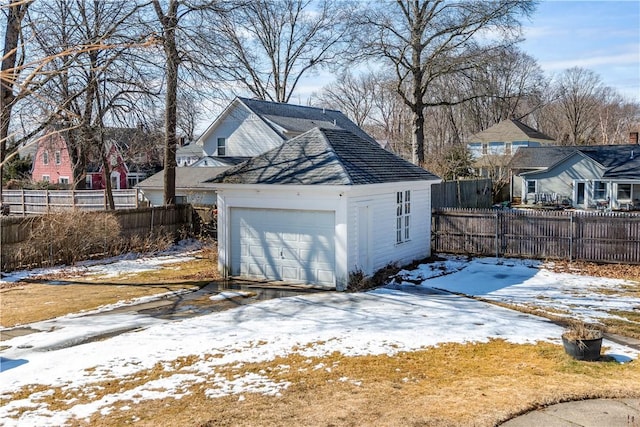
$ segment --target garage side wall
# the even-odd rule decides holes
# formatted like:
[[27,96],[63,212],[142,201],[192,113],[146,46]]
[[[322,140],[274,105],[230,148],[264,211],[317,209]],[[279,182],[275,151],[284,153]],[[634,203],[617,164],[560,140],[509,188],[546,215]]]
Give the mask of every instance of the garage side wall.
[[[366,186],[357,193],[366,193],[361,195],[354,194],[349,197],[348,208],[348,265],[349,271],[362,270],[365,274],[370,275],[391,263],[404,265],[429,256],[431,251],[431,183],[426,181],[420,181],[395,184],[391,187]],[[400,243],[396,241],[397,205],[397,191],[411,190],[410,238]],[[368,221],[368,236],[362,236],[362,232],[367,234],[365,221]],[[364,215],[368,211],[368,218]]]

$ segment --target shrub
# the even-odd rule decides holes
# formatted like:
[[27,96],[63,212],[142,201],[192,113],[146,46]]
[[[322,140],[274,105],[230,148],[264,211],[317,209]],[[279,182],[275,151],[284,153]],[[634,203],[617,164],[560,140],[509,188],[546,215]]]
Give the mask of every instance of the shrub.
[[32,218],[26,226],[30,229],[28,237],[19,246],[17,260],[22,267],[29,267],[45,265],[73,264],[82,260],[116,255],[127,252],[151,252],[164,250],[170,247],[174,242],[174,236],[163,227],[158,227],[151,233],[145,236],[135,235],[128,237],[123,235],[120,223],[116,215],[110,212],[93,212],[76,210],[62,213],[52,213]]
[[352,292],[357,292],[379,287],[384,286],[391,277],[396,274],[400,269],[395,263],[391,263],[378,270],[371,276],[366,276],[361,269],[357,269],[349,273],[347,288],[347,291]]

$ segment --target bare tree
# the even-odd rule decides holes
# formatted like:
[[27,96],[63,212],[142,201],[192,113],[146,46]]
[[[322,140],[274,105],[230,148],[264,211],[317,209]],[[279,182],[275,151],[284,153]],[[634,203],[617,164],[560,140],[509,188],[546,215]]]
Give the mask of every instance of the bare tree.
[[2,168],[5,160],[11,120],[11,114],[17,98],[14,92],[14,88],[21,72],[24,59],[23,53],[20,49],[22,33],[22,23],[30,3],[23,0],[11,0],[8,6],[2,8],[2,12],[6,19],[6,23],[4,45],[1,67],[0,90],[0,204],[2,201]]
[[535,1],[501,0],[488,2],[472,0],[453,2],[442,0],[396,0],[393,6],[387,2],[377,3],[366,9],[361,22],[369,30],[362,33],[368,36],[363,41],[364,47],[374,55],[384,58],[393,65],[397,80],[397,91],[412,113],[412,147],[414,164],[425,165],[425,107],[458,104],[485,94],[469,94],[460,99],[442,98],[431,92],[432,85],[444,76],[455,76],[459,79],[469,78],[467,73],[484,63],[491,53],[496,53],[498,47],[511,44],[517,39],[519,26],[518,17],[533,12]]
[[73,181],[75,188],[84,188],[88,161],[93,160],[101,164],[105,178],[104,183],[110,207],[114,208],[110,176],[112,167],[106,158],[111,146],[104,141],[105,126],[121,125],[127,117],[136,111],[140,97],[151,95],[136,65],[134,51],[142,45],[141,36],[133,19],[140,6],[126,1],[94,2],[59,0],[55,3],[40,3],[31,18],[30,24],[41,54],[52,59],[44,69],[51,73],[40,85],[38,90],[41,95],[55,101],[51,106],[43,105],[47,115],[57,117],[56,127],[62,131],[66,141],[73,167]]
[[370,72],[361,74],[356,76],[349,72],[344,72],[337,78],[335,82],[326,86],[317,94],[312,97],[312,105],[324,106],[342,111],[360,127],[363,127],[368,121],[373,110],[376,96],[378,79],[375,74]]
[[164,1],[152,0],[152,5],[160,30],[156,35],[164,54],[164,125],[165,150],[164,163],[164,201],[167,206],[175,203],[175,179],[178,115],[178,97],[180,85],[188,84],[204,77],[210,78],[217,68],[217,61],[222,59],[218,50],[217,28],[223,14],[232,12],[237,6],[235,1],[224,2],[213,0],[186,1],[174,0]]
[[556,84],[557,103],[565,124],[564,130],[559,139],[569,145],[595,144],[598,127],[598,112],[605,98],[605,87],[597,74],[590,70],[575,67],[567,70],[562,74]]
[[479,68],[475,71],[475,78],[469,81],[467,85],[457,88],[456,96],[460,97],[462,92],[486,94],[486,96],[473,99],[461,105],[465,119],[464,127],[471,133],[476,133],[488,128],[499,122],[510,118],[523,119],[532,112],[542,107],[542,95],[547,88],[548,83],[541,68],[533,58],[513,46],[509,46],[490,62],[487,62],[485,67]]
[[223,14],[220,22],[221,46],[226,47],[224,54],[227,64],[236,64],[218,69],[223,78],[236,82],[260,99],[282,102],[288,102],[302,77],[321,67],[335,66],[347,57],[346,53],[353,48],[349,35],[353,27],[348,24],[352,3],[330,0],[253,0]]

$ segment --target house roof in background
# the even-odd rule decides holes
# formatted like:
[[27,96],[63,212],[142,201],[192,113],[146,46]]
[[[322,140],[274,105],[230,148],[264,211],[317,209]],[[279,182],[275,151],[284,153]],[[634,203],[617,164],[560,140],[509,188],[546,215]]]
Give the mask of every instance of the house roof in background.
[[252,157],[238,156],[206,156],[191,165],[190,167],[197,167],[220,166],[234,166],[243,162],[250,159]]
[[532,128],[518,120],[514,119],[506,119],[482,131],[471,136],[468,141],[469,143],[478,142],[494,142],[533,141],[553,143],[554,139],[537,130]]
[[376,143],[374,139],[360,128],[341,112],[336,110],[267,101],[242,97],[236,97],[200,136],[196,143],[201,146],[209,136],[239,105],[256,115],[279,137],[283,140],[290,139],[316,127],[342,129],[347,130],[371,142]]
[[383,149],[379,145],[343,129],[315,128],[286,142],[280,146],[230,169],[214,179],[210,182],[249,184],[330,185],[360,185],[423,180],[441,180],[437,176]]
[[204,154],[202,146],[195,143],[191,143],[177,148],[176,156],[195,156],[202,157]]
[[519,147],[508,164],[511,169],[545,169],[550,167],[562,159],[577,151],[575,146],[542,146],[540,147]]
[[640,145],[627,145],[565,146],[527,147],[519,148],[509,164],[511,169],[534,169],[545,170],[551,168],[571,156],[579,154],[589,158],[601,165],[606,169],[603,177],[621,179],[640,179]]
[[[176,176],[176,189],[184,189],[211,188],[211,185],[206,185],[205,182],[227,170],[231,166],[224,166],[220,167],[179,167],[175,168]],[[136,188],[145,189],[164,189],[164,169],[136,185]]]
[[304,106],[239,97],[238,99],[253,112],[261,117],[277,132],[285,139],[289,139],[317,127],[321,127],[327,129],[343,129],[351,132],[365,139],[375,143],[374,139],[366,133],[341,112],[337,110],[323,108]]

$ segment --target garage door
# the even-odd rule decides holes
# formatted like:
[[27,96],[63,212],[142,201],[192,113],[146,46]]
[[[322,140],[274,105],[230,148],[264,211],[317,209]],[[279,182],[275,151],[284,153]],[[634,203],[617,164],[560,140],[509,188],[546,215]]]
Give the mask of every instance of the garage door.
[[334,240],[335,224],[334,212],[291,210],[231,208],[231,257],[232,275],[274,280],[335,286],[335,247]]

